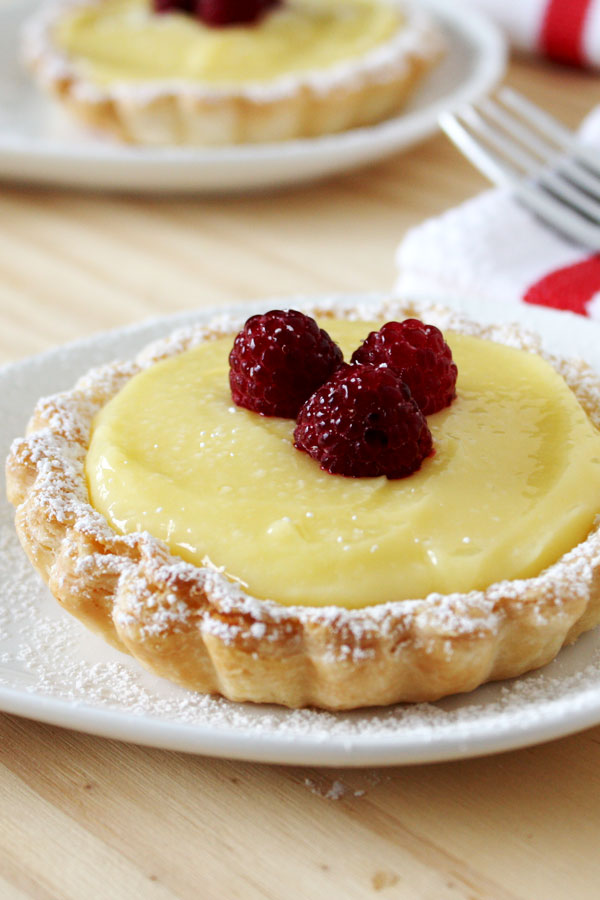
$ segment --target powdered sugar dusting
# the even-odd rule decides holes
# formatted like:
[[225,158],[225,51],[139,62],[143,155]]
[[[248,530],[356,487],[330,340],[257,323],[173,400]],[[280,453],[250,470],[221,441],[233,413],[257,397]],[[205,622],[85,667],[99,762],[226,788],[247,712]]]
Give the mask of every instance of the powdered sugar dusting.
[[[3,503],[0,528],[0,571],[4,588],[0,609],[0,703],[3,686],[41,696],[116,712],[134,719],[144,717],[191,726],[204,726],[263,736],[303,737],[318,743],[334,740],[357,742],[421,737],[429,743],[450,734],[462,734],[466,740],[483,729],[498,728],[502,719],[511,720],[516,729],[544,719],[548,706],[580,702],[600,687],[600,641],[591,634],[545,670],[505,684],[480,688],[475,694],[431,704],[402,705],[383,710],[336,714],[317,710],[285,710],[273,707],[236,704],[220,698],[201,695],[179,688],[140,670],[135,662],[86,632],[78,622],[58,608],[29,565],[17,541],[8,508]],[[329,799],[338,799],[343,794],[336,782],[325,790],[312,785],[317,793]],[[579,670],[575,657],[588,662]]]

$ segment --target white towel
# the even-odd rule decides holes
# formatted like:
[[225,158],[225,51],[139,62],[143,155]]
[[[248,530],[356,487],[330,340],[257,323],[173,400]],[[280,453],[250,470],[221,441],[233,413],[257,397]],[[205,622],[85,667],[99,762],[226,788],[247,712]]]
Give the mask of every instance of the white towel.
[[[568,310],[600,320],[600,254],[594,254],[572,243],[542,224],[530,213],[515,202],[505,190],[495,189],[486,192],[449,211],[410,230],[398,248],[396,259],[398,270],[396,289],[401,295],[413,297],[443,295],[449,298],[479,297],[500,303],[526,302]],[[600,106],[585,120],[581,134],[587,142],[600,148]]]
[[556,60],[577,65],[600,67],[600,0],[461,0],[488,15],[504,30],[512,44],[519,49],[542,53]]

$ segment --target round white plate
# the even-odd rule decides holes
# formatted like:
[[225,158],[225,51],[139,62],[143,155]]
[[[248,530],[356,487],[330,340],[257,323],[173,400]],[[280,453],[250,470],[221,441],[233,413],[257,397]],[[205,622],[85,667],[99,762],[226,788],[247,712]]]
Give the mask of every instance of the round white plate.
[[158,192],[212,192],[258,189],[298,183],[353,169],[411,146],[436,131],[439,112],[483,96],[501,77],[505,66],[505,44],[496,27],[474,12],[441,0],[416,0],[435,14],[447,38],[448,52],[444,61],[428,77],[404,114],[377,127],[355,130],[329,137],[270,144],[211,149],[159,148],[137,148],[113,143],[78,130],[40,94],[18,60],[19,34],[22,23],[39,4],[39,0],[10,0],[7,6],[0,1],[0,177],[30,182],[92,188]]
[[[132,742],[202,754],[281,763],[347,766],[417,763],[477,755],[529,745],[600,723],[600,629],[586,634],[544,669],[511,681],[484,686],[468,695],[455,696],[439,702],[336,714],[317,710],[292,711],[275,707],[232,703],[223,699],[194,694],[146,673],[129,657],[105,645],[59,607],[27,562],[14,532],[12,511],[3,497],[0,514],[0,710],[76,729]],[[5,454],[13,437],[22,433],[35,400],[42,394],[65,388],[89,367],[117,356],[129,357],[144,344],[178,326],[210,315],[209,311],[153,321],[60,348],[0,370],[0,391],[4,408],[0,426],[0,450]],[[557,353],[583,356],[600,372],[600,325],[570,314],[523,306],[494,307],[466,301],[459,305],[484,322],[520,320],[543,336],[546,346]],[[270,300],[257,307],[243,306],[247,315],[283,302]],[[370,299],[353,297],[348,302]]]

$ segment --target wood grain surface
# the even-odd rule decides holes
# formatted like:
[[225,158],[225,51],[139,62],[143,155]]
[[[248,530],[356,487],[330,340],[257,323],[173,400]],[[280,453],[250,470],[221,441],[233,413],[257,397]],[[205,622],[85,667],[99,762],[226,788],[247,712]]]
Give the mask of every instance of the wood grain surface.
[[[0,717],[0,899],[5,900],[132,900],[230,900],[302,900],[382,897],[406,900],[583,900],[600,897],[600,727],[542,746],[482,759],[404,768],[357,770],[301,769],[223,761],[127,745],[5,715]],[[6,362],[84,335],[182,309],[292,294],[390,289],[395,248],[406,228],[478,192],[486,184],[441,136],[370,169],[306,188],[250,197],[176,200],[74,193],[4,185],[0,190],[0,360]],[[600,99],[600,78],[569,69],[521,61],[511,64],[508,81],[573,125]]]

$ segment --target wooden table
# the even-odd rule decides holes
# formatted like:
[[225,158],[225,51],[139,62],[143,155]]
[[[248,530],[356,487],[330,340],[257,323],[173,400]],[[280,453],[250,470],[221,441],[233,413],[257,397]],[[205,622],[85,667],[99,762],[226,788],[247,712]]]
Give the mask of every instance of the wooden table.
[[[600,727],[542,746],[478,760],[383,770],[310,770],[215,760],[123,744],[7,716],[0,716],[0,896],[5,900],[35,900],[271,898],[287,900],[382,897],[428,900],[583,900],[600,896]],[[83,335],[181,309],[291,294],[389,289],[393,280],[393,252],[402,234],[410,226],[480,191],[485,183],[443,138],[438,138],[368,170],[311,187],[255,197],[177,200],[80,194],[3,186],[0,193],[0,362],[9,361]],[[600,99],[600,78],[565,69],[522,62],[512,64],[508,81],[573,125]]]

